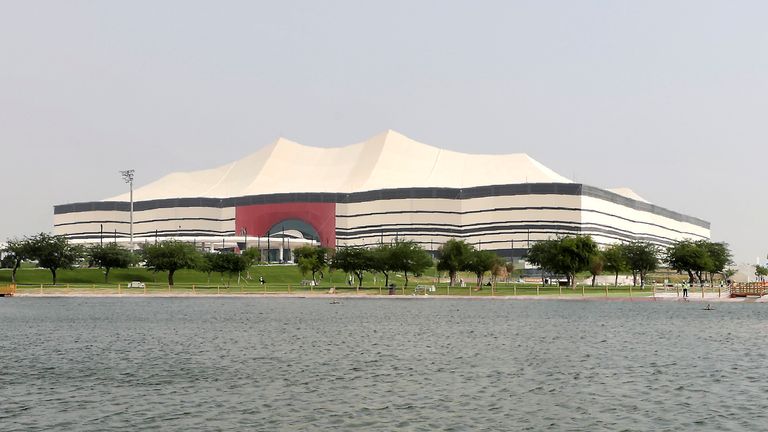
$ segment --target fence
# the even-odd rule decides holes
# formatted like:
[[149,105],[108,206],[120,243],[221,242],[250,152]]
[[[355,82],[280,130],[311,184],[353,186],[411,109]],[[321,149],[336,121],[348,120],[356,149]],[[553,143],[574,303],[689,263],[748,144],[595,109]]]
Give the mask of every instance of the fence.
[[0,286],[0,297],[11,296],[13,296],[16,292],[16,284],[11,284],[4,286]]
[[[385,286],[366,286],[360,287],[345,285],[314,286],[310,284],[297,284],[277,283],[229,285],[223,284],[201,284],[179,283],[172,286],[162,283],[146,283],[142,286],[129,288],[127,284],[51,284],[19,285],[14,288],[14,293],[40,295],[207,295],[321,295],[325,294],[346,295],[389,295],[391,290]],[[489,286],[478,286],[452,287],[444,284],[434,284],[435,290],[422,289],[424,285],[398,286],[391,293],[402,296],[450,296],[473,297],[559,297],[566,298],[589,297],[625,298],[682,297],[682,286],[651,286],[641,287],[604,285],[593,287],[586,285],[579,285],[574,288],[561,286],[543,286],[536,284],[500,283]],[[689,296],[729,296],[729,291],[717,287],[696,287],[689,289]]]
[[768,282],[749,282],[747,283],[734,283],[730,288],[730,297],[763,296],[766,292],[766,288],[768,288]]

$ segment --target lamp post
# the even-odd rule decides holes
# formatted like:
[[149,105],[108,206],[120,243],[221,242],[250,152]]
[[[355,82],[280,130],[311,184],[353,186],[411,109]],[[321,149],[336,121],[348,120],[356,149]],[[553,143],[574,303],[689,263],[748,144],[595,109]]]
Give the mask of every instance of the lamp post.
[[133,251],[133,212],[134,208],[133,197],[133,188],[134,172],[133,168],[128,170],[120,171],[121,175],[125,182],[129,184],[130,196],[130,221],[129,219],[130,250]]
[[244,246],[243,251],[247,250],[247,236],[248,234],[247,229],[246,227],[242,227],[241,231],[244,236]]

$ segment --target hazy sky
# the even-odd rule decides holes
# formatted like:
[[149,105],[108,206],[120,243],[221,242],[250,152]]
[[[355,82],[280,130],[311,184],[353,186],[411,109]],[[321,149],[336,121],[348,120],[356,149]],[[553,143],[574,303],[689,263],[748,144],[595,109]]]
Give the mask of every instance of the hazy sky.
[[171,172],[208,168],[237,159],[283,136],[307,145],[338,146],[359,142],[389,128],[422,142],[458,151],[482,153],[526,153],[568,178],[600,187],[628,186],[655,204],[711,221],[713,240],[729,242],[739,261],[753,262],[768,251],[764,221],[768,218],[768,202],[764,197],[768,148],[768,1],[724,1],[349,1],[0,1],[0,181],[3,196],[0,212],[0,239],[51,230],[54,204],[99,200],[128,190],[117,171],[134,168],[138,187]]

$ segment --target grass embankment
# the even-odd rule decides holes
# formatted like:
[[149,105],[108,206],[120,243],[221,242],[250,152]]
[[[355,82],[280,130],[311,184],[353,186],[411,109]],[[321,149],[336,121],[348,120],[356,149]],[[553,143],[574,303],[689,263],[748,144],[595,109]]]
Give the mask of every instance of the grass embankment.
[[[367,275],[364,288],[358,289],[347,284],[346,274],[339,272],[326,273],[318,288],[302,285],[301,281],[311,277],[302,275],[295,265],[262,265],[252,267],[242,274],[239,283],[237,276],[230,279],[227,275],[207,274],[192,270],[178,270],[175,275],[176,284],[172,287],[167,286],[167,272],[155,273],[143,268],[115,269],[110,272],[109,284],[104,283],[103,269],[87,268],[58,271],[58,285],[52,286],[50,272],[45,269],[22,268],[17,273],[17,293],[22,294],[145,294],[157,294],[166,293],[174,295],[189,294],[324,294],[333,286],[337,294],[386,295],[388,291],[381,276]],[[499,283],[493,288],[484,285],[479,291],[471,282],[465,287],[448,287],[445,277],[438,283],[433,271],[431,276],[409,277],[409,286],[405,288],[403,275],[391,275],[390,282],[397,284],[396,295],[415,295],[415,286],[419,284],[434,285],[437,291],[427,293],[436,296],[445,295],[483,297],[498,296],[629,297],[647,297],[654,294],[651,286],[642,291],[639,287],[618,286],[598,287],[579,286],[575,288],[551,286],[543,287],[533,284]],[[0,286],[10,283],[11,271],[3,268],[0,272]],[[145,283],[147,289],[125,288],[130,281],[140,281]],[[474,281],[474,275],[460,274],[465,281]],[[705,288],[705,292],[717,292],[717,288]],[[267,283],[263,285],[259,283],[259,277],[264,277]],[[676,288],[669,288],[674,293]]]

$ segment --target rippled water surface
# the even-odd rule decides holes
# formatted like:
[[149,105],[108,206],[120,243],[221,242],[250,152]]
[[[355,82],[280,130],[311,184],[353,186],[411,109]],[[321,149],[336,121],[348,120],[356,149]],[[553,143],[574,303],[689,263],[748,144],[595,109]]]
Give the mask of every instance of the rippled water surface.
[[576,431],[657,430],[768,430],[768,342],[768,304],[717,304],[714,311],[703,311],[701,303],[651,303],[562,301],[346,300],[335,306],[326,299],[213,298],[199,299],[115,298],[0,299],[0,430],[266,430],[572,430]]

